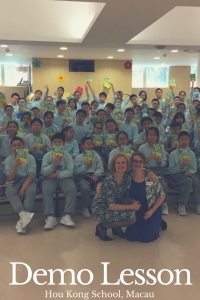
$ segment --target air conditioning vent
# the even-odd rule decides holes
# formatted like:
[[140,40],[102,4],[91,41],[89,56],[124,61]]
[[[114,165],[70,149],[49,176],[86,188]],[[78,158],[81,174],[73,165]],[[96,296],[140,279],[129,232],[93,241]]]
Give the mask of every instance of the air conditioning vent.
[[196,53],[200,53],[200,50],[186,50],[183,52],[194,53],[195,54]]

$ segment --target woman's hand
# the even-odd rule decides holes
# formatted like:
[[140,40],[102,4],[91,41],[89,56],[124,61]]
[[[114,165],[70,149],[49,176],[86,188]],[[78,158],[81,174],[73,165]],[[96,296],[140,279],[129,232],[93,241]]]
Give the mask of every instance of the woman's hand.
[[132,204],[132,209],[138,211],[140,209],[141,205],[139,201],[137,201]]
[[96,191],[98,194],[101,194],[101,184],[100,182],[97,186]]
[[159,181],[157,177],[154,173],[150,171],[150,172],[147,173],[147,176],[150,181],[157,182]]
[[144,215],[144,219],[146,220],[150,218],[153,214],[153,211],[151,209],[146,213]]

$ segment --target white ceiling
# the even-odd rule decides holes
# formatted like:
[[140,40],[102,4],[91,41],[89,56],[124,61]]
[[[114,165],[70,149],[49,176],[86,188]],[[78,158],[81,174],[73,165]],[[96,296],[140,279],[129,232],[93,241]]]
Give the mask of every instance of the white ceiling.
[[188,45],[193,46],[200,45],[200,39],[197,32],[200,27],[200,7],[184,7],[178,6],[180,7],[176,7],[167,13],[158,20],[151,25],[140,33],[131,39],[127,44],[138,44],[161,45]]
[[[169,0],[165,1],[157,0],[150,1],[148,0],[89,0],[56,1],[50,0],[1,0],[1,14],[0,23],[1,27],[0,38],[0,44],[7,44],[14,57],[9,57],[5,55],[5,49],[0,48],[0,63],[9,63],[30,64],[32,58],[57,58],[57,55],[63,54],[65,59],[88,59],[105,60],[109,56],[113,56],[115,60],[133,60],[133,64],[144,65],[158,65],[162,63],[169,65],[196,65],[199,58],[199,54],[189,54],[184,52],[184,50],[191,50],[200,49],[200,39],[198,34],[200,27],[200,0]],[[157,45],[165,45],[166,47],[162,53],[158,53],[155,47]],[[68,47],[68,51],[62,51],[58,48],[62,46]],[[178,49],[179,53],[171,53],[171,49]],[[116,52],[120,48],[126,49],[124,52]],[[160,60],[154,60],[154,56],[160,56]],[[168,54],[164,58],[163,54]]]
[[[79,2],[67,1],[36,0],[8,0],[10,1],[1,0],[1,16],[0,21],[1,35],[1,39],[6,39],[9,37],[10,40],[35,41],[62,42],[70,42],[81,43],[83,39],[93,24],[106,3]],[[9,17],[7,16],[9,11]]]

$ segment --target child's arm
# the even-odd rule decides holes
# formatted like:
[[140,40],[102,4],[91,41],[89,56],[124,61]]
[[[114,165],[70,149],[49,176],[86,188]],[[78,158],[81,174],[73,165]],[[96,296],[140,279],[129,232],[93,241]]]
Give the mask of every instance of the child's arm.
[[78,144],[76,140],[74,140],[74,142],[73,155],[72,153],[73,158],[77,158],[75,157],[77,156],[81,153],[79,153],[79,149]]
[[11,160],[9,156],[5,161],[5,171],[4,171],[6,175],[8,180],[11,181],[13,181],[16,175],[17,171],[17,167],[21,165],[22,163],[17,159],[15,159],[15,163],[13,167],[11,165]]
[[42,176],[46,177],[55,172],[55,169],[58,164],[56,164],[57,162],[57,160],[53,160],[53,164],[52,161],[50,158],[50,156],[51,155],[47,154],[45,155],[44,156],[42,162],[41,172]]
[[49,89],[48,85],[44,85],[44,87],[46,90],[46,92],[45,92],[43,97],[41,101],[41,102],[45,102],[46,99],[48,95]]
[[188,166],[188,170],[187,171],[191,173],[189,174],[195,174],[197,171],[197,163],[196,158],[194,152],[190,151],[190,162]]
[[84,100],[79,100],[80,105],[84,102],[88,102],[90,98],[89,95],[88,90],[88,86],[86,83],[85,87],[86,93],[86,98],[82,99]]
[[[3,119],[5,116],[4,107],[3,107],[1,108],[0,109],[0,120],[4,120]],[[3,104],[4,106],[4,101]]]
[[91,91],[93,95],[93,100],[98,102],[99,104],[100,102],[96,94],[95,93],[94,89],[91,87],[90,82],[87,82],[88,86]]
[[110,81],[109,84],[111,85],[113,93],[113,95],[117,95],[116,94],[113,83]]
[[[52,150],[52,145],[50,139],[45,135],[43,135],[44,139],[44,146],[46,150],[46,152],[48,152]],[[45,152],[44,149],[43,151]]]
[[96,170],[94,171],[94,175],[98,177],[102,176],[104,172],[104,169],[102,161],[100,157],[101,156],[95,155],[95,159],[96,161],[95,166],[96,164]]
[[137,142],[138,133],[138,129],[137,125],[133,124],[135,125],[133,128],[133,144],[136,144]]
[[190,90],[189,93],[189,98],[192,98],[193,100],[194,88],[194,81],[192,81],[192,85]]
[[19,198],[22,199],[25,191],[28,186],[30,185],[34,178],[31,176],[29,176],[25,181],[23,185],[18,193]]
[[173,86],[169,85],[170,91],[171,89],[172,97],[172,102],[174,100],[175,96]]
[[86,163],[82,161],[84,160],[80,158],[83,158],[79,156],[81,155],[77,156],[75,160],[74,161],[74,174],[77,175],[81,175],[86,173],[88,169],[88,167]]
[[56,170],[57,178],[57,179],[61,179],[68,178],[73,176],[73,161],[71,155],[69,154],[67,158],[66,167],[65,165],[66,169],[65,170],[57,171]]

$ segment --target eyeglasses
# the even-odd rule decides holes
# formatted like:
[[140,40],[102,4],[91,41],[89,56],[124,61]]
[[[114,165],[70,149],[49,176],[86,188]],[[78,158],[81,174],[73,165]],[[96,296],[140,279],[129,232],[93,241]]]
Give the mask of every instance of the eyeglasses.
[[101,128],[99,127],[95,127],[95,129],[102,130],[102,126]]
[[117,165],[122,164],[126,164],[126,162],[124,161],[120,162],[116,162]]
[[144,161],[142,160],[133,160],[133,163],[137,164],[138,162],[140,165],[144,163]]

